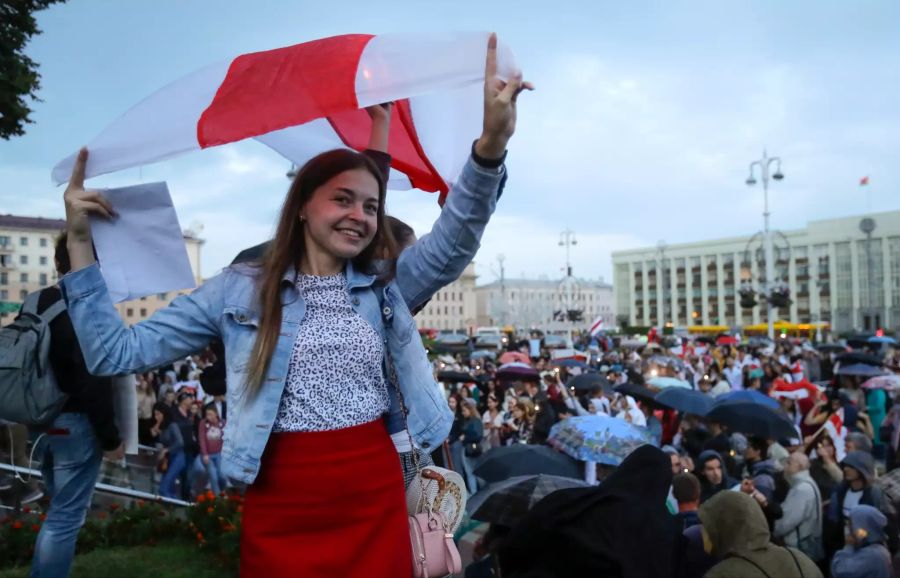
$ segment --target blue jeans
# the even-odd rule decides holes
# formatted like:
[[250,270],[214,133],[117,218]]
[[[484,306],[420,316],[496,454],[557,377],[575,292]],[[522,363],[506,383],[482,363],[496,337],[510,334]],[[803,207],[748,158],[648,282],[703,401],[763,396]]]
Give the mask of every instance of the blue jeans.
[[476,476],[474,474],[474,465],[476,458],[465,456],[464,451],[463,453],[462,460],[465,480],[471,495],[478,491]]
[[[227,483],[222,471],[221,464],[221,453],[217,453],[213,454],[209,454],[209,463],[204,466],[209,480],[210,488],[217,495],[225,489]],[[202,460],[202,455],[198,459]]]
[[168,467],[160,483],[159,494],[164,497],[180,499],[182,497],[175,494],[175,483],[186,467],[186,458],[185,453],[181,448],[168,455]]
[[46,435],[40,439],[40,446],[36,452],[42,459],[41,468],[45,486],[50,497],[50,504],[46,517],[37,538],[30,574],[32,578],[50,577],[55,578],[68,576],[75,550],[78,533],[84,523],[102,461],[102,450],[86,415],[78,413],[61,413],[52,424],[52,429],[69,430],[66,434]]
[[463,461],[463,446],[461,441],[456,440],[449,443],[450,456],[452,463],[452,470],[458,473],[462,476],[465,476],[465,471]]

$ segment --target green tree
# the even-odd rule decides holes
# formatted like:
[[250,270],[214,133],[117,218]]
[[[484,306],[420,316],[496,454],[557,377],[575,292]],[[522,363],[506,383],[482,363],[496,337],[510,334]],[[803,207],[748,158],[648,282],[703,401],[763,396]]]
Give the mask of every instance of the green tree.
[[37,71],[39,65],[23,52],[32,36],[40,34],[33,13],[63,0],[0,0],[0,137],[7,140],[14,136],[20,136],[25,133],[24,125],[34,122],[29,118],[31,101],[40,101],[37,95],[40,85],[40,75]]

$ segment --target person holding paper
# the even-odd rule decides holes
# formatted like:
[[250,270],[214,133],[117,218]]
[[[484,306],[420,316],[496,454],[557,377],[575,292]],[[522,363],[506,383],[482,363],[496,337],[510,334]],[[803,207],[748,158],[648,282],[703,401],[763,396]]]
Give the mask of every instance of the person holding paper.
[[389,409],[384,360],[392,361],[408,411],[408,429],[418,445],[427,450],[444,442],[452,421],[410,313],[440,287],[457,278],[474,256],[504,180],[506,147],[515,130],[517,96],[531,85],[517,76],[504,81],[497,77],[496,36],[490,35],[486,59],[483,130],[431,233],[424,236],[385,267],[375,253],[391,241],[384,223],[385,184],[376,165],[366,156],[345,149],[320,154],[300,169],[288,192],[271,250],[259,265],[241,264],[229,268],[142,323],[127,328],[115,312],[92,253],[89,215],[115,218],[103,195],[83,189],[87,150],[80,152],[65,197],[73,272],[60,281],[90,369],[98,375],[143,371],[200,349],[215,338],[223,339],[226,352],[229,414],[222,451],[222,470],[231,481],[247,485],[241,541],[242,576],[316,575],[327,576],[410,576],[412,565],[402,474],[382,416]]

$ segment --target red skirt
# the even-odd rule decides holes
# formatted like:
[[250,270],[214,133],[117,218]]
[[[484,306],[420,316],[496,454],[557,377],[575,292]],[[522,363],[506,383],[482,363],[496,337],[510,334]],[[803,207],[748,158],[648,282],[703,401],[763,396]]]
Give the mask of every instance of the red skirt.
[[258,478],[246,493],[242,523],[240,572],[242,578],[275,577],[329,577],[401,578],[412,576],[412,554],[410,546],[403,477],[398,455],[381,419],[362,425],[333,431],[272,434],[265,449]]

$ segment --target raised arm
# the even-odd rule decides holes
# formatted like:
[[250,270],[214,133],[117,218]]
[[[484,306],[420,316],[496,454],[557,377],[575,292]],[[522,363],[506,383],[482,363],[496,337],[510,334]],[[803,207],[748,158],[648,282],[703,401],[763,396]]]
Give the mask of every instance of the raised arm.
[[203,348],[220,333],[219,322],[224,306],[222,298],[225,274],[215,277],[189,295],[176,298],[169,307],[159,310],[149,319],[130,328],[125,326],[113,305],[99,267],[94,258],[88,214],[94,214],[107,218],[114,218],[112,208],[99,192],[84,190],[84,170],[88,156],[87,149],[82,149],[79,154],[65,196],[68,237],[67,243],[72,271],[60,280],[60,286],[67,303],[68,311],[89,371],[95,375],[113,375],[143,372]]
[[505,82],[497,77],[497,37],[492,33],[488,44],[485,72],[483,132],[473,146],[472,154],[449,195],[441,214],[430,233],[421,237],[413,246],[403,252],[398,259],[396,281],[410,310],[414,310],[429,298],[437,290],[458,278],[477,252],[484,229],[496,205],[497,194],[505,175],[504,159],[508,142],[516,128],[517,96],[524,90],[534,88],[519,75]]

